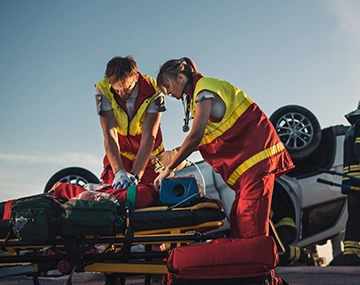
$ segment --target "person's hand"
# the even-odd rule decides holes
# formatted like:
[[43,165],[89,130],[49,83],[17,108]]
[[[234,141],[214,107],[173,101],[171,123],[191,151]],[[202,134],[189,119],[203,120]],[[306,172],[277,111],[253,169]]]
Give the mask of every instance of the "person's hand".
[[154,186],[156,190],[159,190],[161,186],[162,180],[168,177],[173,177],[174,175],[174,170],[169,169],[166,167],[160,171],[160,172],[158,176],[154,181]]
[[119,169],[115,174],[112,185],[113,189],[128,188],[128,186],[132,185],[129,176],[130,175],[132,175],[128,173],[123,169]]
[[[169,150],[165,151],[158,155],[156,157],[163,166],[166,167],[173,161],[178,152],[177,150],[178,148],[177,149]],[[189,165],[189,162],[185,159],[174,169],[176,170],[180,170],[185,167]]]

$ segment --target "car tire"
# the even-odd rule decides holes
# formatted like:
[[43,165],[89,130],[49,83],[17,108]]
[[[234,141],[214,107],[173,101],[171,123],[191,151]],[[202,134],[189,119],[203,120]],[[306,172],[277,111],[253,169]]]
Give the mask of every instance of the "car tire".
[[319,145],[321,138],[321,129],[320,124],[314,114],[304,107],[296,105],[287,105],[276,110],[269,118],[275,128],[278,135],[294,161],[300,161],[305,159],[310,156]]
[[55,173],[48,181],[44,189],[44,193],[47,193],[53,186],[56,182],[64,182],[77,185],[82,186],[88,183],[100,183],[100,181],[98,177],[88,170],[78,167],[70,167],[61,170]]

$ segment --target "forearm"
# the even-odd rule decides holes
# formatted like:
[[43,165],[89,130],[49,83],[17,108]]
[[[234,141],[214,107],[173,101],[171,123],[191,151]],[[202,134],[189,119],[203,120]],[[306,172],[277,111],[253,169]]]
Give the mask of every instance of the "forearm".
[[146,167],[149,161],[154,148],[155,142],[156,137],[158,132],[161,114],[159,113],[147,113],[144,122],[142,129],[143,129],[141,141],[138,152],[136,155],[136,159],[133,168],[131,172],[138,175],[140,179],[143,175]]
[[168,164],[167,168],[171,170],[175,169],[176,167],[186,159],[195,151],[196,151],[200,142],[198,138],[197,138],[190,135],[185,138],[185,139],[183,143],[180,147],[176,148],[177,152],[177,154],[172,161]]
[[120,148],[118,140],[118,133],[116,127],[116,121],[113,113],[110,109],[106,111],[102,111],[100,115],[100,123],[102,128],[104,140],[104,148],[108,159],[114,173],[121,169],[124,169],[120,154]]
[[105,138],[104,141],[104,146],[106,154],[112,169],[113,173],[115,173],[119,170],[124,168],[123,164],[121,160],[120,152],[120,148],[117,142],[112,138]]
[[131,172],[138,175],[141,178],[143,175],[146,167],[150,159],[151,155],[154,145],[154,140],[155,139],[152,138],[148,139],[142,139],[139,149],[138,153],[137,153],[135,162]]

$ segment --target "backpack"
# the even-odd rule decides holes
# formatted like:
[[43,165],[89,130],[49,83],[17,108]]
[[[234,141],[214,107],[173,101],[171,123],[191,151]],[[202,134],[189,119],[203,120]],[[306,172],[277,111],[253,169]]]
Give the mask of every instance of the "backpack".
[[12,229],[19,241],[23,241],[50,240],[56,233],[56,222],[60,204],[56,199],[46,193],[17,199],[11,207],[11,225]]

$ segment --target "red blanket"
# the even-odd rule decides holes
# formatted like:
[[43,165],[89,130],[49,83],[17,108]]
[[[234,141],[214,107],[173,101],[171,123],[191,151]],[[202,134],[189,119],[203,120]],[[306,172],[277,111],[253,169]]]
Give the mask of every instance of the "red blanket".
[[[159,193],[153,186],[153,184],[140,184],[137,186],[136,195],[135,208],[141,208],[148,207],[154,205],[155,201],[157,201],[159,197]],[[54,197],[61,197],[69,200],[74,197],[87,190],[80,186],[75,185],[66,183],[58,183],[53,187],[54,191]],[[120,189],[114,190],[110,185],[96,191],[101,192],[105,192],[114,195],[117,200],[125,200],[127,193],[127,189]]]

